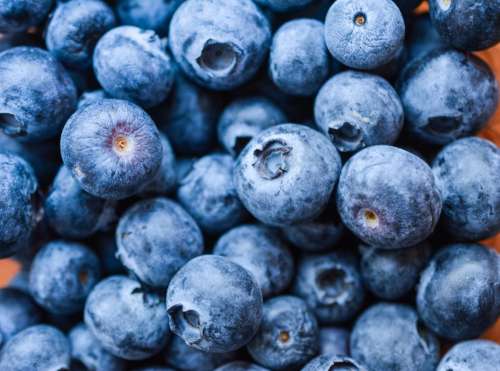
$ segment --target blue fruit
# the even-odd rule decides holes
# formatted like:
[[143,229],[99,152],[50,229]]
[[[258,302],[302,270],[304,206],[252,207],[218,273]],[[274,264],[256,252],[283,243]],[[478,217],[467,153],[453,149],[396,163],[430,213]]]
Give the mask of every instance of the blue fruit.
[[30,238],[36,225],[38,216],[37,215],[38,211],[35,203],[38,184],[32,169],[22,158],[12,154],[4,154],[0,153],[0,174],[2,174],[2,181],[0,185],[0,226],[0,258],[5,258],[13,255],[28,246]]
[[422,160],[411,153],[395,147],[378,145],[366,148],[355,155],[345,164],[340,177],[337,193],[337,204],[339,213],[345,225],[356,235],[367,244],[386,249],[396,249],[415,245],[427,238],[434,229],[438,221],[442,206],[442,201],[430,167]]
[[164,300],[156,293],[148,291],[142,287],[139,282],[124,276],[111,276],[100,282],[90,294],[85,305],[84,316],[85,323],[104,349],[117,357],[132,360],[145,359],[159,352],[166,344],[169,336],[168,321]]
[[339,327],[321,327],[319,333],[320,348],[319,353],[322,355],[326,355],[330,356],[337,355],[341,355],[346,356],[350,354],[349,348],[350,336],[350,331],[345,328]]
[[96,238],[92,241],[100,260],[103,272],[106,276],[110,275],[114,275],[121,274],[125,273],[125,269],[118,258],[116,256],[117,251],[116,240],[114,233],[97,234]]
[[368,369],[358,361],[347,356],[339,355],[322,355],[315,358],[306,365],[302,370],[303,371],[358,371],[368,371]]
[[78,109],[81,109],[97,101],[104,99],[109,98],[109,97],[105,91],[101,89],[97,90],[89,91],[84,91],[81,95],[78,101],[77,105]]
[[5,33],[14,33],[26,31],[29,27],[37,26],[42,23],[47,16],[52,6],[53,0],[0,0],[0,32]]
[[316,319],[313,314],[302,299],[292,296],[277,296],[264,303],[262,321],[259,330],[247,347],[250,354],[255,361],[264,366],[276,370],[285,370],[294,369],[305,364],[316,355],[319,345],[319,332]]
[[32,263],[30,273],[30,290],[33,297],[43,308],[54,314],[72,314],[82,310],[87,296],[99,280],[100,276],[100,265],[97,256],[88,248],[80,244],[62,241],[55,241],[47,244],[37,253]]
[[236,88],[253,77],[264,60],[270,43],[271,33],[269,22],[260,9],[250,0],[187,0],[176,11],[170,24],[169,37],[170,48],[177,62],[185,74],[202,85],[217,90],[228,90]]
[[81,364],[84,368],[84,370],[107,371],[120,371],[125,370],[125,361],[112,355],[105,350],[104,350],[88,328],[84,323],[80,323],[71,330],[68,335],[71,347],[71,355],[73,362]]
[[70,362],[70,346],[68,341],[64,334],[52,326],[44,325],[35,325],[27,328],[11,338],[3,348],[0,354],[0,369],[12,371],[41,370],[69,370]]
[[171,17],[175,11],[184,0],[118,0],[116,7],[117,13],[122,24],[136,26],[143,29],[149,29],[153,30],[161,36],[166,36],[169,26]]
[[354,152],[368,146],[380,144],[393,144],[397,139],[403,127],[404,116],[401,102],[396,92],[388,82],[381,77],[361,72],[347,71],[336,75],[327,82],[321,89],[316,98],[314,108],[315,121],[319,128],[328,136],[339,150],[343,152]]
[[493,371],[497,370],[500,363],[500,345],[491,341],[483,340],[473,340],[469,341],[461,342],[451,348],[442,359],[438,366],[437,371],[447,371],[451,370],[456,371],[472,371],[476,370],[487,371]]
[[247,344],[257,332],[262,317],[262,295],[258,284],[254,277],[239,265],[223,257],[212,255],[204,255],[191,260],[178,271],[169,284],[166,296],[167,311],[170,319],[170,327],[173,332],[180,337],[189,345],[200,350],[217,353],[233,351]]
[[107,229],[115,217],[114,202],[98,198],[84,191],[73,177],[70,170],[66,166],[62,166],[56,176],[44,204],[44,211],[48,222],[53,229],[62,237],[75,239],[88,237],[100,230]]
[[393,250],[378,249],[371,246],[360,245],[359,249],[361,254],[361,272],[365,286],[369,291],[379,298],[387,300],[397,300],[412,292],[418,281],[420,273],[426,266],[432,252],[432,248],[429,243],[424,242],[415,246]]
[[446,43],[441,39],[437,31],[432,24],[428,14],[422,14],[414,18],[409,31],[408,36],[407,49],[408,47],[408,62],[420,57],[433,50],[445,47]]
[[285,12],[302,8],[308,6],[316,0],[255,0],[255,2],[276,12]]
[[468,240],[480,240],[495,236],[500,230],[500,150],[495,144],[483,139],[471,137],[455,141],[446,146],[434,159],[432,168],[443,199],[443,210],[441,221],[447,230],[455,239]]
[[473,51],[485,49],[493,46],[500,41],[500,2],[497,0],[463,0],[459,1],[439,0],[429,0],[430,14],[433,25],[438,31],[442,39],[456,48]]
[[76,108],[77,94],[75,86],[69,75],[51,54],[41,49],[30,47],[17,47],[5,51],[0,54],[0,126],[6,134],[27,142],[38,142],[58,136],[65,122]]
[[92,65],[92,55],[96,44],[98,40],[102,35],[115,26],[116,22],[114,14],[112,10],[107,4],[100,0],[73,0],[59,3],[51,17],[46,30],[45,37],[47,48],[60,62],[72,68],[79,69],[86,69]]
[[357,313],[362,307],[365,295],[357,260],[352,254],[340,252],[330,253],[331,254],[313,255],[303,255],[299,261],[298,270],[293,288],[293,292],[304,300],[312,310],[321,324],[333,324],[347,321],[355,317]]
[[116,233],[116,238],[118,249],[117,255],[122,262],[141,282],[154,287],[167,287],[170,280],[177,271],[191,259],[201,254],[203,250],[203,237],[199,228],[191,216],[178,204],[165,198],[155,198],[138,202],[133,206],[121,217]]
[[145,30],[132,26],[121,26],[111,30],[99,39],[94,52],[93,61],[95,76],[105,91],[112,97],[129,100],[134,102],[145,108],[153,107],[164,101],[172,87],[174,78],[174,70],[171,60],[164,50],[165,46],[158,36],[152,30]]
[[392,0],[336,0],[329,10],[325,22],[325,41],[330,52],[335,58],[348,67],[359,69],[374,69],[385,64],[394,58],[403,45],[405,33],[405,25],[401,12]]
[[435,144],[446,144],[456,139],[474,134],[484,126],[495,111],[498,100],[498,85],[490,68],[480,59],[476,56],[449,49],[438,49],[426,54],[422,57],[415,60],[405,68],[398,82],[398,89],[405,111],[406,127],[411,134],[420,141]]
[[258,219],[263,223],[277,226],[295,224],[313,219],[319,215],[327,205],[337,180],[341,165],[341,159],[336,149],[327,138],[316,131],[305,126],[294,124],[281,124],[260,132],[245,148],[240,155],[236,163],[234,173],[234,180],[239,197],[247,209]]
[[213,254],[223,256],[240,265],[253,275],[259,284],[264,298],[277,295],[287,289],[290,284],[294,274],[294,264],[292,255],[289,249],[277,230],[261,225],[241,225],[226,232],[217,242],[214,247]]
[[287,122],[286,116],[279,107],[275,105],[272,101],[264,97],[252,97],[250,98],[243,98],[235,100],[225,108],[220,117],[218,124],[218,139],[227,152],[234,156],[239,154],[253,137],[262,131],[272,126]]
[[494,323],[500,314],[499,288],[500,276],[500,258],[497,253],[478,244],[456,244],[445,246],[435,255],[421,275],[417,296],[417,306],[420,317],[429,328],[442,337],[456,341],[469,339],[478,336]]
[[133,103],[121,100],[105,99],[96,102],[78,110],[70,119],[65,126],[61,138],[61,154],[65,165],[71,170],[72,174],[86,192],[98,197],[110,199],[119,199],[128,197],[141,190],[156,174],[161,166],[162,152],[162,146],[158,130],[149,115]]
[[165,134],[160,133],[160,139],[163,150],[162,158],[160,167],[157,173],[151,181],[142,189],[141,193],[146,194],[157,194],[164,195],[171,192],[176,188],[177,180],[175,154],[169,141]]
[[324,40],[324,26],[321,22],[310,19],[296,19],[284,23],[275,33],[272,41],[269,64],[270,78],[284,92],[291,95],[306,96],[312,96],[317,92],[328,76],[330,71],[330,56]]
[[357,320],[351,333],[350,348],[352,357],[365,364],[369,370],[375,370],[394,371],[399,370],[434,371],[439,361],[439,343],[436,336],[420,324],[417,314],[413,308],[407,305],[383,303],[379,303],[368,308]]
[[0,336],[4,343],[21,331],[29,327],[40,323],[42,319],[42,312],[32,299],[28,293],[14,288],[9,287],[0,289]]
[[191,171],[181,180],[177,193],[178,200],[192,216],[204,231],[209,234],[219,234],[224,232],[237,225],[241,224],[246,218],[247,213],[239,198],[233,182],[233,173],[234,161],[231,156],[214,153],[206,156],[198,160],[194,163]]

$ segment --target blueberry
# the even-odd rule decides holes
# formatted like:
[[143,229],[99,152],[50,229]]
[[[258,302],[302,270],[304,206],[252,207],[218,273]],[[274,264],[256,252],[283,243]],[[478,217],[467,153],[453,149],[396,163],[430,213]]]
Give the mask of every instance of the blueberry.
[[107,371],[121,371],[125,369],[125,361],[112,355],[105,350],[104,350],[88,328],[84,323],[80,323],[71,330],[68,335],[71,347],[71,354],[73,361],[78,362],[84,366],[84,370]]
[[456,48],[473,51],[485,49],[493,46],[500,41],[500,5],[497,0],[463,0],[459,1],[451,0],[430,0],[429,3],[431,20],[433,24],[439,32],[441,38]]
[[445,338],[457,341],[477,337],[496,321],[500,313],[499,291],[500,287],[500,258],[498,254],[478,244],[454,244],[442,248],[433,258],[421,276],[417,294],[417,307],[420,316],[427,326],[439,335]]
[[81,310],[89,293],[100,278],[100,265],[97,256],[89,249],[83,245],[75,243],[62,241],[53,241],[44,246],[36,255],[33,261],[30,272],[30,290],[36,302],[49,312],[56,314],[72,314]]
[[268,8],[275,12],[285,12],[302,8],[308,6],[316,0],[254,0],[258,4]]
[[105,234],[98,234],[93,242],[93,244],[100,259],[102,269],[106,276],[109,275],[114,275],[121,274],[125,273],[125,270],[119,259],[116,256],[117,250],[115,234],[113,233],[107,233]]
[[181,267],[191,259],[201,254],[203,250],[203,238],[200,230],[191,216],[178,204],[165,198],[154,198],[148,200],[140,201],[130,208],[121,218],[116,233],[116,238],[118,249],[118,255],[124,266],[131,270],[140,281],[153,287],[167,287],[170,280]]
[[174,78],[174,72],[171,60],[164,50],[164,46],[158,35],[150,30],[143,30],[134,26],[120,26],[109,31],[99,40],[95,48],[93,59],[94,72],[97,79],[106,92],[113,97],[132,101],[146,108],[154,107],[165,100],[172,87]]
[[282,110],[271,101],[264,97],[252,97],[250,98],[243,98],[235,100],[224,109],[218,123],[218,137],[220,142],[227,152],[234,156],[239,154],[253,137],[267,128],[287,121],[286,117]]
[[294,19],[283,24],[275,33],[272,41],[269,64],[270,76],[274,83],[284,92],[288,94],[302,96],[310,96],[316,93],[329,75],[330,57],[324,39],[324,25],[320,21],[309,19]]
[[47,48],[56,58],[64,64],[72,68],[79,69],[86,69],[92,65],[92,55],[96,44],[98,40],[102,35],[115,26],[116,21],[113,11],[107,4],[100,0],[72,0],[65,2],[59,3],[51,17],[46,30],[45,37]]
[[5,342],[24,329],[37,324],[41,322],[42,313],[28,293],[14,288],[9,287],[0,289],[0,335],[2,338],[3,342]]
[[12,371],[41,370],[69,370],[70,360],[70,346],[68,341],[64,334],[52,326],[44,325],[38,325],[29,327],[22,331],[9,340],[0,353],[0,369]]
[[350,331],[344,328],[340,327],[321,327],[319,333],[320,349],[319,353],[322,355],[327,355],[331,356],[336,355],[341,355],[345,356],[349,355],[349,347]]
[[246,211],[238,197],[233,181],[233,171],[234,161],[230,155],[210,154],[198,160],[193,164],[193,168],[180,182],[177,194],[179,201],[193,217],[204,231],[210,234],[217,234],[222,233],[237,225],[242,223],[246,217]]
[[165,36],[167,35],[171,17],[172,17],[175,11],[184,0],[117,0],[116,10],[122,24],[127,25],[131,25],[139,27],[143,29],[149,29],[153,30],[161,36]]
[[424,371],[434,371],[439,361],[439,343],[435,335],[420,324],[417,314],[413,308],[407,305],[383,303],[379,303],[368,308],[357,320],[351,334],[350,346],[352,357],[365,364],[369,370],[377,370],[392,371],[401,370]]
[[258,284],[254,277],[239,265],[223,257],[212,255],[204,255],[191,260],[178,271],[171,281],[167,291],[166,300],[171,330],[189,345],[200,350],[217,353],[233,351],[247,344],[257,332],[262,317],[262,295]]
[[253,275],[259,284],[264,298],[276,295],[287,289],[290,284],[294,274],[294,265],[293,258],[289,249],[277,230],[261,225],[242,225],[232,229],[223,235],[216,243],[213,253],[227,258],[240,265]]
[[400,100],[396,92],[388,82],[381,77],[362,72],[348,71],[336,75],[332,78],[322,87],[315,100],[314,109],[315,121],[318,126],[332,141],[341,152],[354,152],[368,146],[379,144],[393,144],[397,139],[403,127],[403,108]]
[[345,225],[365,243],[381,248],[392,249],[412,246],[417,244],[429,236],[434,229],[438,221],[442,206],[441,198],[430,167],[422,160],[411,153],[395,147],[379,145],[366,148],[355,155],[345,164],[340,177],[337,193],[337,203],[339,213]]
[[403,45],[405,33],[405,25],[401,12],[392,0],[336,0],[329,10],[325,22],[325,41],[330,52],[335,58],[348,67],[359,69],[374,69],[383,65],[393,59]]
[[47,16],[52,6],[53,0],[0,0],[0,33],[13,33],[26,31],[29,27],[37,26],[42,23]]
[[336,149],[327,138],[316,131],[305,126],[294,124],[281,124],[260,132],[245,148],[240,155],[235,166],[234,179],[239,196],[246,208],[258,219],[264,223],[277,226],[294,224],[311,220],[318,216],[327,205],[337,180],[341,165],[341,159]]
[[346,253],[335,252],[330,254],[314,255],[303,255],[299,261],[298,270],[295,280],[293,291],[296,295],[304,299],[308,305],[314,312],[319,322],[323,324],[331,324],[348,321],[354,317],[363,304],[365,294],[356,258],[350,254]]
[[20,139],[27,142],[39,142],[57,136],[66,121],[76,108],[77,94],[75,86],[69,75],[51,54],[41,49],[30,47],[16,47],[0,53],[0,126],[6,134]]
[[128,197],[137,192],[150,181],[160,168],[162,156],[162,146],[158,131],[152,119],[139,107],[132,103],[120,100],[105,99],[96,102],[78,110],[70,119],[64,127],[61,139],[61,153],[64,162],[85,191],[95,196],[110,199],[118,199]]
[[483,139],[471,137],[455,141],[445,147],[434,159],[432,167],[435,177],[443,198],[443,212],[441,220],[447,230],[454,238],[466,240],[479,240],[494,236],[500,232],[500,150],[495,144]]
[[45,200],[44,207],[45,215],[51,227],[60,235],[66,238],[84,238],[92,235],[96,232],[102,229],[106,229],[114,219],[115,215],[114,210],[114,202],[98,198],[89,194],[82,189],[77,181],[73,177],[70,170],[66,166],[62,166],[56,176],[52,185],[50,192]]
[[216,145],[216,128],[220,102],[217,95],[194,84],[182,76],[182,72],[177,72],[172,93],[166,103],[155,108],[152,114],[160,129],[167,134],[176,154],[191,156],[208,154],[211,149]]
[[270,371],[258,365],[252,363],[241,361],[234,361],[236,362],[231,362],[219,367],[213,371]]
[[368,369],[363,365],[357,361],[347,356],[339,355],[322,355],[315,358],[308,363],[301,371],[368,371]]
[[491,341],[485,340],[472,340],[458,343],[451,348],[442,359],[436,371],[472,371],[476,370],[487,371],[493,371],[497,370],[500,363],[500,345]]
[[99,90],[87,91],[83,92],[78,101],[77,105],[78,109],[82,109],[92,103],[94,103],[103,99],[109,98],[109,97],[105,91],[101,89],[97,89]]
[[211,371],[224,364],[237,358],[237,352],[221,353],[207,353],[187,345],[181,337],[174,336],[167,347],[165,358],[168,364],[181,371]]
[[410,31],[408,35],[408,61],[411,61],[424,55],[430,51],[445,47],[445,43],[440,37],[437,31],[432,24],[428,14],[422,14],[416,17],[415,17],[411,25]]
[[197,160],[196,158],[189,158],[183,157],[185,158],[179,158],[176,162],[175,166],[176,176],[176,181],[177,179],[176,186],[177,188],[180,187],[182,180],[192,171],[193,167]]
[[406,126],[410,133],[420,140],[427,143],[440,144],[446,144],[456,139],[474,134],[486,124],[495,111],[498,100],[498,85],[492,72],[488,66],[476,56],[449,49],[437,49],[415,60],[405,68],[398,82],[398,89],[405,111]]
[[105,350],[118,357],[130,360],[138,360],[147,358],[157,353],[165,346],[169,336],[168,321],[164,300],[159,294],[146,290],[135,280],[122,276],[111,276],[100,282],[90,294],[85,305],[84,316],[85,323]]
[[361,259],[361,272],[365,286],[372,293],[379,298],[387,300],[394,300],[399,299],[410,293],[415,287],[418,281],[420,272],[424,269],[430,257],[432,250],[431,244],[424,242],[415,246],[394,250],[388,250],[378,249],[371,246],[360,245]]
[[6,154],[0,153],[0,174],[2,174],[2,181],[0,185],[0,226],[0,258],[6,258],[27,247],[37,221],[37,215],[38,211],[35,204],[35,198],[38,186],[36,178],[31,167],[21,158],[12,154]]
[[187,0],[176,11],[170,24],[169,39],[170,48],[178,64],[187,75],[202,85],[217,90],[228,90],[236,88],[253,77],[264,60],[270,43],[271,33],[269,22],[260,9],[250,0]]
[[303,300],[293,296],[277,296],[264,303],[262,321],[259,330],[253,340],[248,344],[247,348],[253,359],[263,366],[276,370],[285,370],[294,369],[305,364],[316,355],[319,345],[319,332],[316,319]]
[[164,134],[160,133],[160,139],[163,149],[163,153],[160,168],[154,178],[142,189],[141,193],[150,194],[150,193],[157,194],[166,194],[172,192],[176,187],[177,181],[177,177],[175,163],[176,161],[174,152],[168,138]]

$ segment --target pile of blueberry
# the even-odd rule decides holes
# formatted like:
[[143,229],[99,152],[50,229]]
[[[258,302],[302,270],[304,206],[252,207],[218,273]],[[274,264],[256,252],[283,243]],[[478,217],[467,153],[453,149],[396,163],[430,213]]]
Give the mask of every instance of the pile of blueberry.
[[269,371],[500,371],[500,344],[476,339],[500,317],[500,255],[477,242],[500,233],[500,150],[494,143],[473,136],[492,118],[499,101],[499,87],[491,68],[472,52],[492,47],[500,41],[500,0],[429,0],[430,14],[415,15],[419,0],[0,0],[0,258],[15,258],[22,268],[6,288],[0,289],[0,371],[175,371]]

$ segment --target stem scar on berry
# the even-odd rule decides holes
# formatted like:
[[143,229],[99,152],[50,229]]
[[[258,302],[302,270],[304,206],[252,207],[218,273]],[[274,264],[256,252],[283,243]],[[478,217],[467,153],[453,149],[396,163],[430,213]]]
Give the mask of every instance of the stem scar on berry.
[[363,218],[366,225],[371,228],[375,228],[377,227],[379,223],[379,219],[377,215],[374,211],[369,209],[365,209],[363,212]]
[[361,26],[365,25],[367,20],[366,16],[363,12],[359,12],[355,14],[354,19],[354,24],[357,26]]

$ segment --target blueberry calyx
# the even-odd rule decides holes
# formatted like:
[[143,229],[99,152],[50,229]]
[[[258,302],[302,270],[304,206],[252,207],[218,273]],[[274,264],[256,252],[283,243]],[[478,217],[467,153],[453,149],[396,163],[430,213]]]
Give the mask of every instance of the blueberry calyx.
[[26,136],[27,134],[27,129],[25,124],[15,115],[7,112],[2,112],[4,113],[0,113],[0,126],[5,134],[9,136],[15,137]]
[[462,125],[463,120],[461,115],[450,116],[446,116],[438,116],[430,117],[427,122],[426,130],[430,132],[431,134],[435,134],[439,135],[448,134],[453,137],[455,133],[459,131]]
[[272,180],[280,177],[288,171],[289,169],[287,158],[292,150],[292,148],[286,145],[285,141],[279,140],[271,140],[264,145],[262,149],[258,149],[254,151],[254,156],[257,158],[253,165],[257,170],[259,174],[263,179]]
[[366,146],[363,140],[363,134],[358,124],[351,123],[351,122],[346,121],[344,122],[335,122],[330,124],[328,130],[329,135],[332,141],[340,150],[345,151],[353,151],[358,150]]
[[334,361],[332,365],[331,367],[330,365],[329,371],[359,371],[360,369],[357,365],[350,361],[346,360],[341,360],[343,361]]
[[241,53],[240,48],[233,43],[229,42],[220,42],[210,39],[204,45],[200,55],[196,60],[200,67],[214,74],[225,75],[229,75],[236,67],[239,61]]
[[328,305],[344,302],[347,298],[348,287],[350,286],[346,272],[339,267],[334,267],[336,266],[319,271],[315,278],[317,286],[320,291],[318,296],[323,304]]
[[178,304],[166,309],[170,317],[171,321],[172,330],[184,339],[188,345],[194,345],[202,340],[202,336],[203,330],[201,326],[199,315],[195,310],[188,310],[184,311],[182,305]]

